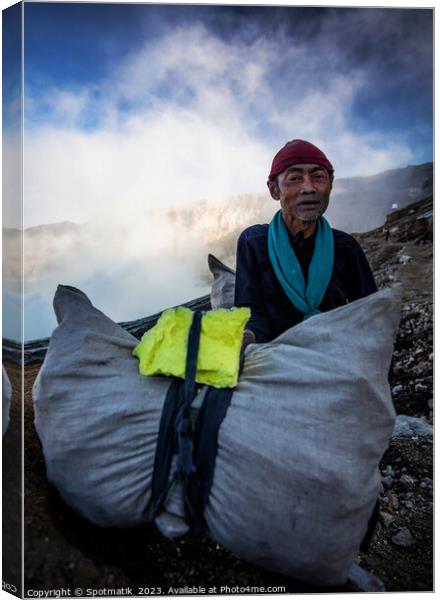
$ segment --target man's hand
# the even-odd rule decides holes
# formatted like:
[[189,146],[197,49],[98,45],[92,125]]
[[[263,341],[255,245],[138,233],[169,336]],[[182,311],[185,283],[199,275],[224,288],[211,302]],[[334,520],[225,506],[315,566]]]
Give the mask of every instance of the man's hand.
[[256,340],[255,335],[255,333],[249,329],[245,329],[243,333],[243,341],[241,342],[240,357],[240,362],[242,360],[246,346],[250,344],[255,344]]
[[256,343],[256,338],[254,333],[250,330],[245,330],[243,334],[242,345],[241,344],[240,354],[239,369],[239,373],[241,373],[244,365],[244,355],[245,349],[248,345],[252,343]]

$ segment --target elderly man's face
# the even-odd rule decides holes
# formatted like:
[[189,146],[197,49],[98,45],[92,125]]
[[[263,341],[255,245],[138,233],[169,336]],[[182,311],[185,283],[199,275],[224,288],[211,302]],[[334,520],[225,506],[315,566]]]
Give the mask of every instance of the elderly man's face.
[[297,164],[290,166],[278,176],[276,182],[272,182],[269,186],[272,197],[280,202],[282,212],[285,217],[294,218],[306,221],[311,221],[315,220],[324,213],[328,206],[332,183],[329,173],[324,167],[314,164]]

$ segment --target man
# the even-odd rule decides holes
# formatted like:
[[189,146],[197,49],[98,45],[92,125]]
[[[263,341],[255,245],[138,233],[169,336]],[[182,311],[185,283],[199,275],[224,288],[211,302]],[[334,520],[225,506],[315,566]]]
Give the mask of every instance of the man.
[[[327,311],[373,293],[377,288],[367,260],[360,246],[352,236],[330,227],[323,215],[328,207],[335,169],[321,150],[307,141],[291,140],[275,155],[267,183],[272,198],[280,203],[280,208],[269,225],[254,225],[243,231],[238,240],[236,272],[235,305],[251,307],[251,316],[244,335],[242,350],[250,343],[271,341],[287,329],[320,312]],[[351,591],[384,591],[381,580],[354,564],[349,575],[348,586]],[[373,533],[378,511],[377,503],[361,548],[365,550]]]
[[235,306],[248,306],[251,310],[251,318],[248,323],[243,342],[243,348],[250,343],[271,341],[286,330],[314,314],[332,309],[375,292],[377,288],[366,258],[360,246],[353,237],[339,230],[332,229],[323,215],[328,206],[333,180],[333,166],[321,150],[307,141],[294,140],[287,143],[274,157],[267,184],[272,198],[280,203],[280,208],[270,224],[252,226],[243,231],[238,241],[237,250]]

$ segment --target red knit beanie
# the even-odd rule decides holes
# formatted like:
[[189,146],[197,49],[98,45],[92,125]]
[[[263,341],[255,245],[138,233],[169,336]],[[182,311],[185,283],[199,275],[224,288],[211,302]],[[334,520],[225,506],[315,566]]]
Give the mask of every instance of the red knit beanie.
[[295,164],[315,164],[323,166],[329,171],[330,175],[333,175],[334,170],[332,165],[323,152],[313,144],[303,140],[295,139],[287,143],[275,156],[272,163],[271,171],[268,177],[269,181],[273,181],[277,175],[284,171],[288,166]]

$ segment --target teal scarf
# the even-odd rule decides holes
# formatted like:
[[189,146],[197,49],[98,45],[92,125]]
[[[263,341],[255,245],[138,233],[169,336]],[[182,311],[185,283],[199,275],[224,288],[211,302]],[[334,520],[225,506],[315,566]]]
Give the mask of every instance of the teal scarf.
[[322,216],[317,219],[317,227],[314,251],[308,272],[308,281],[306,285],[302,270],[289,239],[289,235],[280,209],[273,218],[269,226],[268,243],[268,250],[273,269],[283,289],[295,307],[304,315],[304,319],[319,313],[318,307],[323,299],[332,275],[334,260],[334,243],[332,230],[327,220]]

